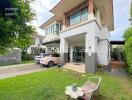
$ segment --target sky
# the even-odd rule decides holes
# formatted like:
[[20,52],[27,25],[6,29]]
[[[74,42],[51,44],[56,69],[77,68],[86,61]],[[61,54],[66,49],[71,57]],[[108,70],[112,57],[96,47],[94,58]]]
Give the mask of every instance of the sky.
[[[130,27],[130,23],[128,19],[130,18],[130,4],[131,0],[113,0],[114,12],[114,31],[110,32],[111,36],[111,40],[123,40],[123,35],[126,30]],[[51,9],[53,8],[51,7],[53,7],[61,0],[35,0],[31,5],[32,9],[35,11],[36,15],[36,19],[32,21],[32,24],[36,27],[38,34],[44,35],[45,33],[45,31],[38,28],[38,27],[54,15],[48,11]]]

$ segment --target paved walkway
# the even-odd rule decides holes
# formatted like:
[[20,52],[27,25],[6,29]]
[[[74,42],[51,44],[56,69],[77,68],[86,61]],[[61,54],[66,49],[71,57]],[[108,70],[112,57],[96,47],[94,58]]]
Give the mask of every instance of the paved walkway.
[[35,72],[37,72],[42,71],[48,69],[41,66],[43,65],[38,64],[34,64],[32,63],[30,64],[25,64],[13,65],[0,67],[0,79],[9,78],[10,77],[14,77],[19,75],[28,74]]
[[125,69],[124,68],[121,68],[117,69],[112,69],[111,72],[109,72],[111,75],[119,77],[128,77],[129,76]]
[[85,73],[85,64],[83,63],[76,63],[72,62],[70,63],[66,63],[63,67],[63,68],[71,70],[82,73]]

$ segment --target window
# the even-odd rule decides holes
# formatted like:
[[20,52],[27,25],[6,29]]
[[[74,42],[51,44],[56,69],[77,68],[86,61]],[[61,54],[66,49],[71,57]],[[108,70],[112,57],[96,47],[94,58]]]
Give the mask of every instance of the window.
[[62,26],[64,25],[60,24],[60,32],[62,30]]
[[88,16],[88,13],[87,8],[85,8],[73,14],[69,17],[69,21],[70,23],[69,24],[70,26],[81,22],[82,21],[87,20]]
[[51,27],[51,34],[52,32],[52,25]]
[[52,54],[52,57],[59,57],[59,54]]
[[54,32],[56,32],[56,25],[54,25]]
[[77,12],[70,16],[70,25],[72,25],[76,24],[80,22],[80,12],[81,11]]
[[39,39],[39,43],[41,44],[42,43],[42,39]]
[[60,29],[59,28],[59,24],[55,24],[46,29],[46,34],[51,34],[58,33]]
[[47,35],[47,28],[45,31]]
[[54,25],[52,26],[53,28],[53,34],[55,30],[54,28]]
[[54,33],[54,27],[52,25],[52,33]]
[[51,26],[49,29],[49,33],[53,33],[51,31]]
[[56,24],[56,31],[59,32],[59,26],[60,25]]
[[49,34],[49,28],[47,28],[47,34]]
[[88,18],[88,13],[86,8],[82,10],[81,13],[81,21],[89,19]]

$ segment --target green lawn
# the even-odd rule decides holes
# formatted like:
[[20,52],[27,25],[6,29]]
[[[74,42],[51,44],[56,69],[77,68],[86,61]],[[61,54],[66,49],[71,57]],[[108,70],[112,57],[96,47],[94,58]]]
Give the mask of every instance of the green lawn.
[[[72,84],[72,83],[76,83],[80,86],[86,81],[89,76],[94,76],[90,74],[80,74],[70,71],[64,70],[66,69],[60,69],[54,68],[46,71],[39,72],[27,75],[19,76],[18,77],[1,80],[0,81],[0,100],[66,100],[65,94],[64,96],[65,87]],[[132,100],[132,79],[126,78],[119,78],[111,76],[107,75],[109,74],[103,73],[105,74],[96,74],[103,78],[100,91],[100,95],[98,100]]]

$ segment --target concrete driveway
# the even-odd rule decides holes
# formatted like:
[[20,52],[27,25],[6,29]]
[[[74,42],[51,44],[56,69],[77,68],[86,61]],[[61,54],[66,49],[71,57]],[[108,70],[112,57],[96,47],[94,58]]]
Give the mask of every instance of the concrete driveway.
[[48,69],[39,64],[35,64],[31,63],[32,64],[25,64],[13,65],[0,67],[0,79],[9,78],[10,77],[14,77],[19,75],[28,74],[35,72],[37,72],[42,71]]

